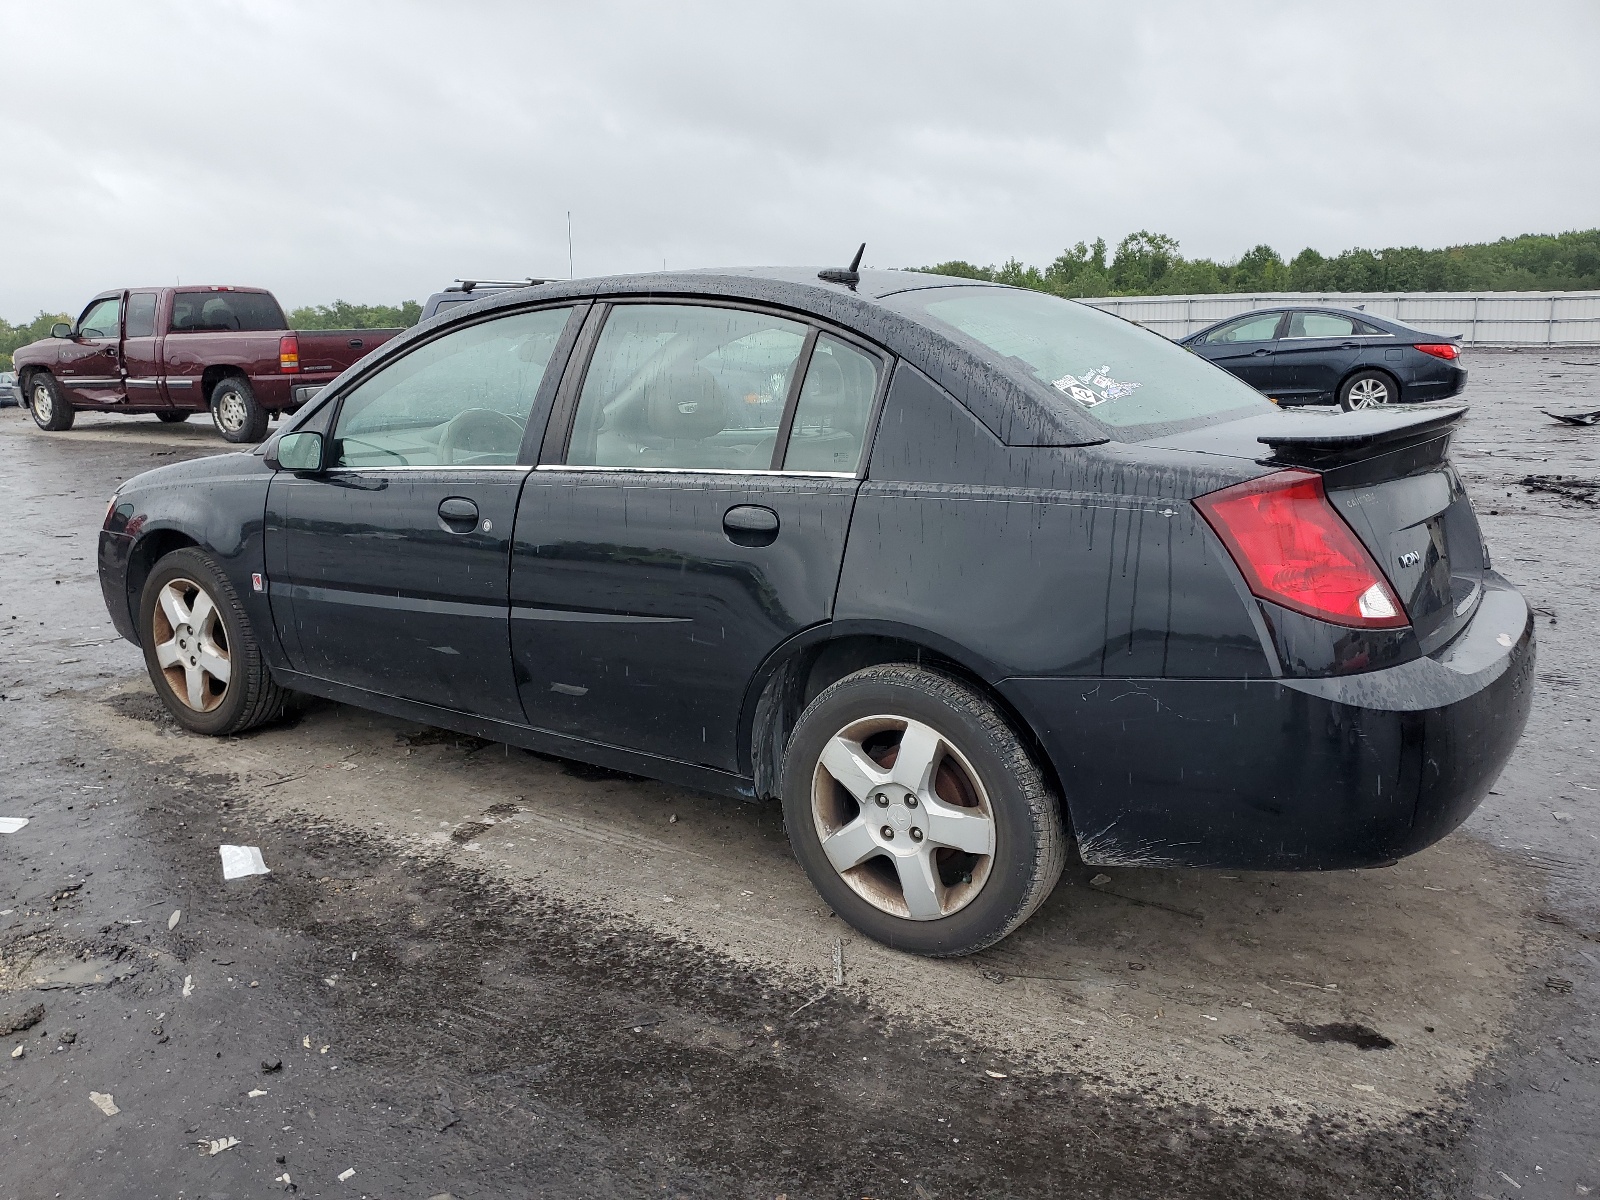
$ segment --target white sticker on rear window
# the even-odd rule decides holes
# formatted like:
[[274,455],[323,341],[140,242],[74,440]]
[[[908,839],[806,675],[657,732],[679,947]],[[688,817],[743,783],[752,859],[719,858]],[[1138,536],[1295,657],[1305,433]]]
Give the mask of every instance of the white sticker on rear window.
[[1079,376],[1067,375],[1053,381],[1053,387],[1078,401],[1086,408],[1092,408],[1100,404],[1129,395],[1140,387],[1140,383],[1117,381],[1110,374],[1109,364],[1086,370]]

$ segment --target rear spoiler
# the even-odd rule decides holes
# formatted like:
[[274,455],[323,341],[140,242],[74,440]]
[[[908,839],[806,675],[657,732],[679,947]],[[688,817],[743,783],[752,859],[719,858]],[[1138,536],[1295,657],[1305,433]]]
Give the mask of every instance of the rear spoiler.
[[1328,468],[1449,437],[1458,421],[1468,412],[1468,406],[1431,404],[1327,414],[1293,410],[1285,412],[1282,427],[1256,439],[1271,448],[1274,461],[1318,468]]

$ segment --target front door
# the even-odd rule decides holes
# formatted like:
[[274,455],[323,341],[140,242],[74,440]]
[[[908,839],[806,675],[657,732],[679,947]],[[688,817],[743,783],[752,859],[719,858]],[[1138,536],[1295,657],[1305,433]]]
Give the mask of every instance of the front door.
[[279,472],[269,488],[267,558],[273,616],[292,668],[310,675],[383,694],[496,719],[522,721],[509,650],[507,579],[517,502],[535,451],[523,452],[526,427],[553,390],[540,388],[574,310],[566,307],[513,313],[453,330],[406,352],[338,398],[330,426],[327,470],[310,475]]
[[1282,316],[1282,312],[1251,313],[1213,330],[1193,347],[1195,352],[1222,367],[1252,386],[1270,395],[1279,381],[1276,374],[1274,358],[1277,347],[1277,332]]
[[123,295],[117,294],[92,300],[78,320],[71,338],[58,343],[55,375],[67,403],[74,406],[96,407],[120,402],[125,395],[121,359],[121,318]]
[[884,362],[869,348],[786,317],[732,308],[682,304],[625,304],[607,313],[586,376],[565,386],[558,412],[575,410],[568,439],[558,416],[545,459],[522,494],[512,565],[512,643],[526,718],[541,729],[727,771],[739,770],[738,726],[748,684],[765,657],[791,634],[830,618],[864,447]]

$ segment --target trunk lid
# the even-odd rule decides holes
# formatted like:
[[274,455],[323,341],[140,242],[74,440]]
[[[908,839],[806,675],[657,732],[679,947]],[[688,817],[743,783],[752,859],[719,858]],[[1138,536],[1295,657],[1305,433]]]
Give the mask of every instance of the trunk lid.
[[1216,425],[1144,444],[1168,449],[1252,459],[1266,472],[1289,466],[1319,471],[1329,500],[1369,551],[1402,602],[1424,655],[1445,644],[1469,621],[1481,597],[1487,560],[1475,512],[1447,455],[1453,429],[1467,409],[1460,405],[1432,405],[1345,413],[1289,410]]

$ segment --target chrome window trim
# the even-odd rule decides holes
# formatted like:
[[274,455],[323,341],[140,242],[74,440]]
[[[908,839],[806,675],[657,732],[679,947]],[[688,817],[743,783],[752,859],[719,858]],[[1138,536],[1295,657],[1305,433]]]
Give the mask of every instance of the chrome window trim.
[[493,471],[526,473],[534,468],[526,465],[514,464],[489,466],[464,464],[447,464],[431,465],[413,464],[390,466],[359,466],[336,464],[325,468],[319,475],[327,475],[337,473],[363,473],[367,472],[388,473],[407,471]]
[[1320,334],[1316,335],[1294,335],[1276,339],[1281,341],[1292,340],[1330,340],[1336,338],[1346,340],[1391,338],[1398,335],[1391,334],[1350,334],[1346,335],[1332,334]]
[[532,469],[542,472],[567,471],[591,473],[672,474],[699,474],[776,477],[856,479],[860,476],[856,473],[759,469],[691,468],[656,466],[621,466],[578,464],[541,464]]

